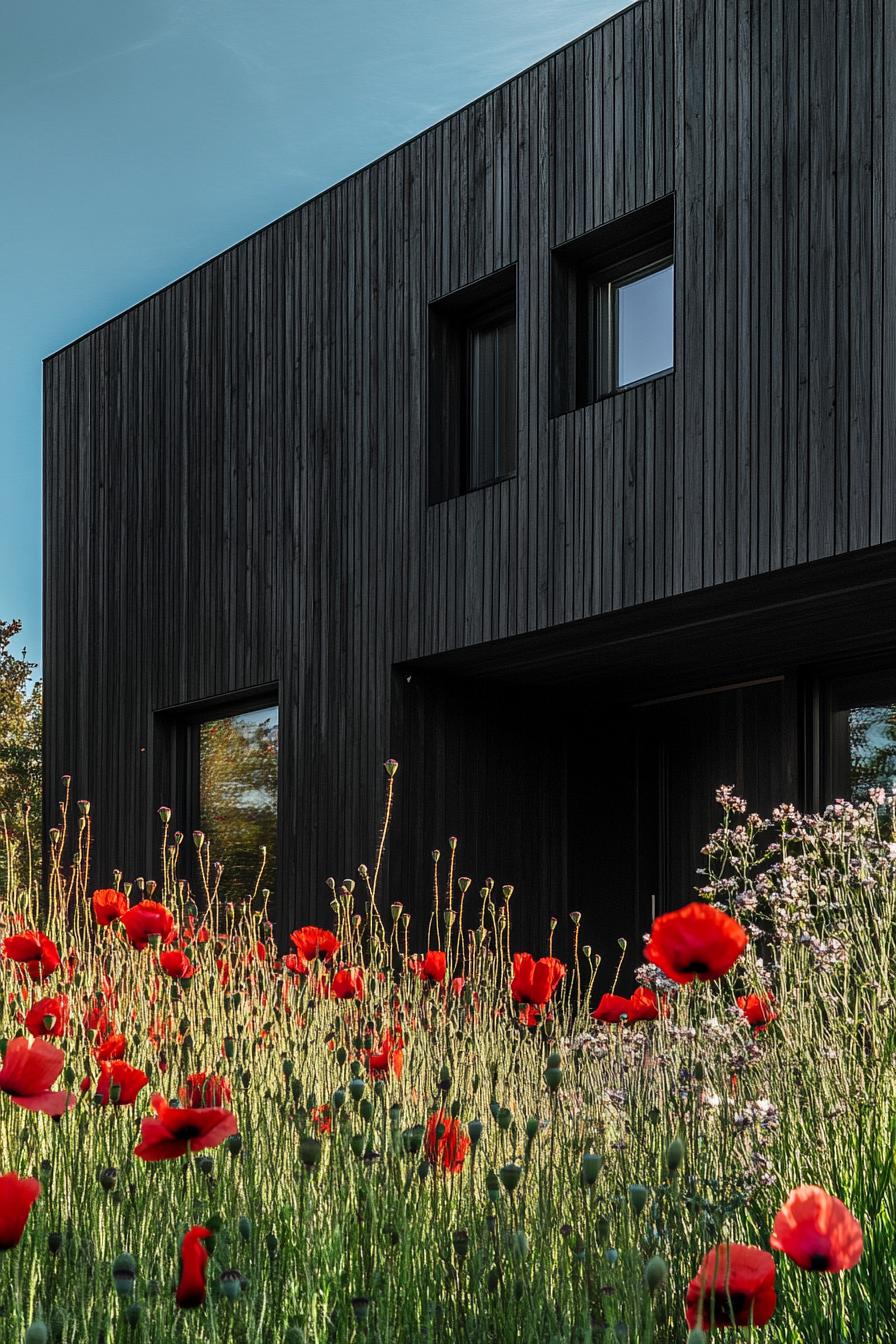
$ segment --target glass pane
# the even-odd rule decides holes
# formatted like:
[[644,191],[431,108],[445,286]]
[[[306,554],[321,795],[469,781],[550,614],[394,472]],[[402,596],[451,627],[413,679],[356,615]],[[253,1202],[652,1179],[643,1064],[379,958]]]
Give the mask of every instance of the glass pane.
[[672,264],[616,286],[617,343],[617,386],[623,386],[670,369],[673,365],[674,307],[674,268]]
[[497,325],[471,330],[469,334],[470,394],[469,488],[474,488],[512,473],[516,464],[516,321],[511,319]]
[[896,702],[887,705],[854,707],[849,710],[850,782],[852,799],[856,801],[866,798],[871,788],[882,788],[890,792],[896,787]]
[[200,825],[209,839],[212,862],[220,860],[225,866],[220,890],[230,896],[243,896],[252,893],[259,870],[261,845],[268,848],[261,886],[275,890],[276,871],[278,708],[269,707],[203,723],[200,728]]

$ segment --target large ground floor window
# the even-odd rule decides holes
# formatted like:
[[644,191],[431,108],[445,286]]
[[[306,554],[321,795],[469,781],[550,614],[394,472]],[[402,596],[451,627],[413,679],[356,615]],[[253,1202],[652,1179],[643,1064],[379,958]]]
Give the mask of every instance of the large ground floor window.
[[203,721],[199,726],[199,825],[209,839],[211,858],[224,864],[222,891],[229,895],[251,894],[255,887],[264,847],[266,854],[261,886],[275,890],[277,858],[278,708],[271,706]]

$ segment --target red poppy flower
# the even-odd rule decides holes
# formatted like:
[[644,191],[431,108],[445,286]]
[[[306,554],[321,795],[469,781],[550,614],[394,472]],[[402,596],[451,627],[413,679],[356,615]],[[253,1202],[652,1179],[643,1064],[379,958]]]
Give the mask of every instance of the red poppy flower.
[[161,1094],[153,1094],[150,1104],[156,1113],[156,1117],[145,1117],[141,1123],[141,1140],[134,1150],[134,1154],[148,1161],[171,1159],[218,1145],[237,1131],[236,1118],[230,1111],[216,1107],[171,1107]]
[[422,982],[443,983],[446,972],[446,957],[444,952],[439,950],[430,950],[422,957],[408,957],[408,967]]
[[312,1123],[319,1134],[323,1134],[330,1133],[332,1128],[332,1116],[330,1104],[322,1103],[311,1108],[309,1115]]
[[93,892],[92,900],[93,910],[98,926],[105,927],[121,919],[128,909],[129,903],[126,894],[115,889],[100,889]]
[[55,943],[40,931],[26,931],[20,934],[7,936],[3,941],[3,954],[6,959],[22,965],[33,981],[43,981],[60,966],[60,956]]
[[363,999],[363,972],[359,969],[341,967],[334,975],[328,990],[329,997],[342,1000],[357,999]]
[[232,1095],[230,1086],[227,1080],[214,1073],[197,1072],[188,1076],[187,1082],[178,1089],[178,1097],[185,1106],[194,1108],[213,1107],[220,1107],[226,1103],[230,1103]]
[[65,993],[51,997],[43,998],[35,1002],[24,1017],[24,1024],[29,1032],[36,1037],[59,1037],[63,1035],[69,1019],[69,1001]]
[[0,1176],[0,1250],[8,1250],[17,1245],[21,1239],[31,1208],[41,1193],[43,1188],[35,1178],[18,1176],[14,1171]]
[[386,1079],[391,1069],[397,1079],[401,1077],[403,1066],[403,1045],[400,1037],[394,1038],[388,1030],[383,1033],[378,1050],[365,1049],[363,1053],[370,1076],[375,1079]]
[[661,915],[654,921],[649,942],[645,949],[645,958],[657,966],[671,979],[682,984],[698,979],[704,981],[717,979],[729,972],[742,953],[748,941],[746,930],[735,920],[712,905],[701,902],[693,902],[680,909]]
[[773,1315],[776,1303],[774,1259],[769,1253],[753,1246],[731,1243],[717,1246],[707,1253],[687,1291],[686,1316],[688,1326],[703,1328],[746,1325],[764,1326]]
[[162,970],[173,979],[184,980],[192,978],[196,969],[184,952],[177,950],[170,950],[160,953],[159,960]]
[[205,1273],[209,1254],[202,1240],[211,1236],[211,1231],[203,1226],[193,1226],[188,1229],[183,1239],[180,1250],[181,1272],[175,1296],[179,1308],[194,1308],[204,1305],[206,1293]]
[[121,1106],[134,1104],[138,1095],[149,1080],[146,1073],[121,1059],[110,1062],[104,1061],[101,1065],[101,1076],[96,1089],[96,1095],[104,1106],[110,1102],[110,1091],[113,1086],[118,1088],[118,1099],[112,1103]]
[[297,953],[291,953],[283,956],[280,965],[285,969],[296,975],[307,975],[309,972],[309,966],[306,960]]
[[772,1006],[774,999],[772,994],[753,994],[738,996],[736,1001],[738,1006],[756,1033],[767,1027],[777,1016]]
[[528,953],[517,953],[513,959],[513,975],[511,983],[511,993],[515,1002],[542,1006],[548,1003],[556,987],[565,973],[565,966],[558,959],[551,957],[543,957],[537,961]]
[[127,1047],[127,1041],[125,1036],[119,1033],[115,1033],[110,1035],[93,1049],[93,1056],[98,1062],[119,1060],[123,1058]]
[[863,1253],[863,1237],[861,1225],[843,1202],[816,1186],[800,1186],[793,1190],[775,1217],[770,1243],[774,1249],[782,1251],[803,1269],[824,1272],[837,1272],[853,1268]]
[[329,962],[342,945],[333,933],[315,926],[305,926],[292,932],[290,937],[298,953],[304,960],[309,962],[318,958]]
[[120,918],[130,944],[138,950],[143,950],[148,946],[149,938],[157,938],[163,943],[173,934],[174,922],[171,912],[162,904],[149,900],[144,900],[131,907]]
[[67,1091],[51,1091],[51,1086],[59,1077],[65,1062],[63,1051],[40,1038],[29,1041],[24,1037],[15,1037],[9,1041],[0,1074],[0,1089],[7,1094],[13,1103],[29,1110],[39,1111],[52,1116],[59,1116],[75,1105],[76,1097]]
[[424,1148],[426,1158],[432,1166],[440,1166],[448,1172],[456,1172],[462,1169],[465,1157],[470,1145],[469,1136],[463,1132],[457,1117],[449,1117],[442,1109],[430,1116],[427,1124]]
[[230,979],[230,965],[226,958],[222,957],[215,958],[216,967],[218,971],[218,977],[220,985],[225,988],[228,986]]
[[642,986],[636,989],[632,996],[628,997],[611,994],[604,994],[599,1002],[597,1008],[590,1014],[593,1019],[609,1023],[618,1023],[624,1014],[628,1023],[657,1020],[659,1016],[659,1005],[656,994],[649,988]]

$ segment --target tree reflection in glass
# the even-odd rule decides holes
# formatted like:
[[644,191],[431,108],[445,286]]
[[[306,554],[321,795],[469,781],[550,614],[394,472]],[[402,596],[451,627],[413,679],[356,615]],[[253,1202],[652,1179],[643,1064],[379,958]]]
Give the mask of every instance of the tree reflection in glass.
[[211,860],[224,863],[221,893],[229,897],[242,897],[253,893],[261,859],[261,846],[266,846],[267,853],[261,886],[275,890],[276,874],[278,734],[278,707],[268,707],[202,723],[200,727],[199,757],[200,769],[200,824],[210,843]]

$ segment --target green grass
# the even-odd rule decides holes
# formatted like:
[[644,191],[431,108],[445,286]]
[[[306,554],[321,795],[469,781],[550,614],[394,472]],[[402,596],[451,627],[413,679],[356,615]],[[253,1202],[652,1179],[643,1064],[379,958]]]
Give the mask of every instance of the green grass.
[[[751,929],[751,943],[730,975],[669,994],[670,1012],[658,1021],[608,1028],[588,1016],[616,969],[593,965],[584,916],[576,958],[553,997],[551,1020],[527,1029],[510,995],[510,911],[521,898],[458,880],[461,849],[435,863],[439,918],[412,922],[376,888],[374,871],[334,891],[334,924],[345,960],[364,968],[366,993],[361,1003],[316,998],[305,980],[278,970],[262,895],[235,904],[190,893],[175,876],[176,847],[166,842],[159,891],[178,922],[194,907],[214,937],[189,949],[197,975],[182,987],[157,973],[156,950],[134,951],[116,928],[96,929],[90,910],[89,817],[76,819],[74,866],[56,832],[47,894],[11,889],[2,904],[2,933],[39,926],[78,962],[36,987],[3,962],[3,1036],[24,1031],[17,1017],[34,997],[66,990],[73,1018],[62,1040],[69,1086],[99,1075],[82,1021],[84,1004],[104,983],[117,997],[109,1009],[129,1041],[126,1058],[151,1076],[135,1107],[96,1107],[88,1091],[61,1121],[22,1111],[0,1095],[0,1170],[36,1175],[44,1185],[19,1246],[0,1255],[0,1341],[20,1341],[36,1319],[55,1341],[471,1341],[684,1341],[684,1293],[706,1250],[729,1238],[766,1248],[775,1212],[796,1184],[817,1184],[843,1199],[864,1225],[865,1253],[856,1268],[841,1275],[808,1274],[777,1254],[778,1308],[770,1324],[738,1338],[821,1343],[895,1341],[896,1087],[894,1080],[896,849],[885,839],[893,817],[870,803],[815,818],[783,813],[760,823],[723,792],[723,824],[707,845],[704,891]],[[131,1155],[153,1090],[174,1096],[188,1072],[218,1071],[229,1079],[242,1144],[152,1165]],[[430,1113],[442,1105],[482,1134],[456,1175],[431,1168],[415,1145]],[[174,1304],[180,1237],[196,1222],[216,1228],[206,1306],[182,1312]],[[405,1039],[402,1077],[373,1082],[359,1055],[366,1039],[400,1019]],[[404,968],[404,957],[439,942],[466,985],[460,996],[423,985]],[[778,1020],[755,1036],[735,1006],[735,995],[765,987],[774,991]],[[310,1109],[345,1097],[307,1166]],[[110,1266],[125,1251],[138,1262],[132,1295],[116,1293]],[[657,1254],[667,1264],[668,1281],[651,1294],[644,1265]],[[219,1290],[220,1275],[235,1268],[243,1278],[235,1301]],[[544,1078],[551,1051],[561,1056],[555,1091]],[[229,957],[230,984],[222,986],[215,954]],[[669,1146],[683,1140],[683,1161],[670,1171]],[[354,1074],[365,1083],[359,1100],[346,1091]],[[97,1179],[114,1167],[114,1189]]]

